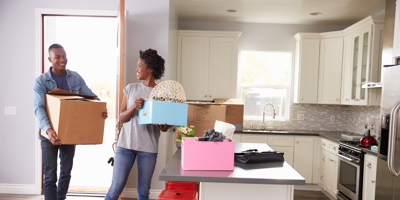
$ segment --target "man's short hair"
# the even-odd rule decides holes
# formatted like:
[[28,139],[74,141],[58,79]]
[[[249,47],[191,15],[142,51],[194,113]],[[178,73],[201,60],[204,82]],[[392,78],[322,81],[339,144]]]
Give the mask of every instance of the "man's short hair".
[[63,46],[62,46],[59,44],[55,43],[51,45],[48,50],[49,56],[50,54],[51,49],[58,48],[62,48],[63,50]]

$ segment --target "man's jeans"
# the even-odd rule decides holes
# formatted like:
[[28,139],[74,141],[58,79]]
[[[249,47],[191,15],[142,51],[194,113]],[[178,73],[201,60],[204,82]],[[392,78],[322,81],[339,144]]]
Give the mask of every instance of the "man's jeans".
[[113,170],[113,174],[112,183],[110,188],[104,200],[117,200],[125,186],[127,179],[137,156],[137,184],[138,200],[149,200],[149,197],[151,181],[155,167],[157,158],[157,153],[151,153],[138,151],[117,147],[114,163]]
[[[53,145],[50,141],[46,139],[47,140],[41,140],[42,156],[43,172],[45,176],[43,188],[44,190],[45,200],[56,200],[65,199],[68,190],[71,177],[71,172],[73,164],[73,160],[75,152],[75,145]],[[57,180],[57,159],[58,153],[59,151],[60,163],[60,175],[58,183],[58,188],[56,184]]]

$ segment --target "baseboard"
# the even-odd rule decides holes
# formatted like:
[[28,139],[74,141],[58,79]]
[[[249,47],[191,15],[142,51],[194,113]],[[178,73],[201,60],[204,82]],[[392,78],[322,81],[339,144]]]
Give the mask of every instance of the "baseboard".
[[36,195],[37,193],[37,188],[35,184],[30,185],[26,184],[1,184],[0,182],[0,193],[3,194],[32,194]]
[[319,191],[322,189],[316,184],[307,184],[305,185],[296,185],[294,186],[294,190],[298,190],[313,191]]
[[[122,195],[121,193],[122,198],[137,198],[138,196],[137,189],[135,188],[125,188],[122,193]],[[149,198],[152,199],[158,199],[159,196],[162,191],[163,190],[150,189],[150,194]]]

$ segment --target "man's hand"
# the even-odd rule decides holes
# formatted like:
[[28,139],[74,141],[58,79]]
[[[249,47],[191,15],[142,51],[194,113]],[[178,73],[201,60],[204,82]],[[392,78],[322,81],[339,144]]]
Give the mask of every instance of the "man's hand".
[[165,125],[157,124],[159,125],[151,125],[154,127],[158,128],[162,131],[165,132],[169,129],[175,126],[168,126],[166,122]]
[[106,111],[108,110],[104,111],[101,113],[100,112],[100,116],[104,119],[107,119],[108,115],[108,111]]
[[60,145],[62,144],[60,139],[57,136],[56,132],[50,128],[45,132],[47,133],[49,137],[49,141],[54,145]]

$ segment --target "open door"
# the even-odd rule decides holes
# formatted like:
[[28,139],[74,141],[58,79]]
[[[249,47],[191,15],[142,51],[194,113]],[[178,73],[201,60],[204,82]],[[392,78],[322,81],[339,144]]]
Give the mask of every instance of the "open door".
[[119,119],[122,101],[123,100],[124,78],[125,55],[125,0],[120,0],[120,4],[118,10],[117,18],[118,22],[118,27],[117,52],[118,50],[117,57],[117,63],[118,61],[117,68],[117,88],[116,92],[117,92],[116,106],[117,110],[116,115],[116,122],[117,120],[116,127],[115,142],[113,146],[114,150],[115,153],[116,149],[116,146],[118,139],[122,126],[122,124]]

